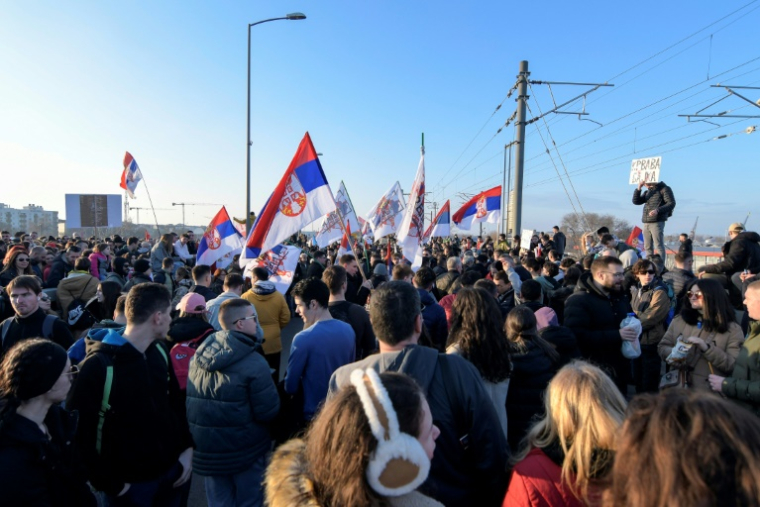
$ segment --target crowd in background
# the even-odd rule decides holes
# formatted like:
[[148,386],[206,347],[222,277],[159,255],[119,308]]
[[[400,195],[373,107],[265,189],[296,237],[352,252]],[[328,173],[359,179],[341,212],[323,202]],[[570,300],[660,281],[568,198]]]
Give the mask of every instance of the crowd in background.
[[[690,240],[685,234],[669,270],[662,252],[643,251],[616,238],[606,227],[585,235],[576,251],[559,228],[532,236],[524,249],[518,236],[434,238],[423,250],[422,265],[413,270],[391,238],[358,240],[349,254],[339,255],[337,244],[321,250],[300,233],[289,240],[302,249],[289,290],[281,294],[263,266],[244,274],[236,259],[225,269],[194,263],[198,245],[192,232],[164,234],[154,242],[132,238],[40,238],[34,233],[1,234],[0,487],[4,501],[14,505],[186,506],[193,472],[203,478],[209,505],[335,506],[596,505],[760,505],[760,281],[760,236],[732,223],[722,261],[693,273]],[[283,359],[282,331],[296,316],[304,322]]]

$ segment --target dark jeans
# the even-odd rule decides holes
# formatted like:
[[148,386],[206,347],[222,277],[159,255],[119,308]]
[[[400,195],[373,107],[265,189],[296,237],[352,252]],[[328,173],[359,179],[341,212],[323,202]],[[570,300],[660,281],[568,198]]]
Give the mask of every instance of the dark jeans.
[[637,394],[649,392],[656,393],[659,391],[659,384],[661,377],[661,359],[657,350],[657,344],[649,345],[641,344],[641,356],[632,360],[634,383]]
[[169,470],[156,480],[138,483],[132,483],[128,491],[121,497],[106,495],[106,507],[151,507],[155,506],[168,507],[185,507],[188,500],[191,480],[189,480],[183,485],[177,488],[173,488],[173,483],[179,478],[182,472],[182,466],[177,461]]

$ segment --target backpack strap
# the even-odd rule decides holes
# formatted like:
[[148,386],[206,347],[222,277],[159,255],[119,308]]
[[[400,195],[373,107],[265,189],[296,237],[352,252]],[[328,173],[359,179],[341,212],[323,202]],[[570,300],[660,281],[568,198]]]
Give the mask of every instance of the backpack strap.
[[[106,374],[103,391],[103,395],[100,409],[98,413],[99,418],[97,427],[96,438],[96,451],[98,455],[101,455],[102,445],[102,436],[106,413],[110,410],[110,396],[113,380],[113,364],[106,364]],[[101,360],[105,362],[105,359],[101,357]]]
[[53,328],[54,324],[58,317],[50,314],[46,315],[42,325],[42,333],[44,338],[51,339],[53,335]]

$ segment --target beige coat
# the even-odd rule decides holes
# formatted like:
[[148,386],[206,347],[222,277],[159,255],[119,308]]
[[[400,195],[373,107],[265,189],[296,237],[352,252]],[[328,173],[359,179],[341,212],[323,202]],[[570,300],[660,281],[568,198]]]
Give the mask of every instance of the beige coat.
[[687,377],[691,387],[702,390],[710,391],[707,376],[713,372],[724,377],[730,377],[744,340],[741,327],[732,321],[727,332],[723,333],[716,333],[698,329],[696,325],[689,325],[680,316],[676,316],[672,322],[658,346],[658,353],[664,361],[671,352],[679,336],[683,336],[684,339],[692,336],[702,338],[710,347],[703,353],[696,344],[691,349],[685,363],[694,370]]
[[64,320],[66,320],[66,313],[69,305],[74,299],[78,298],[86,303],[95,296],[100,282],[98,278],[94,277],[87,272],[81,272],[71,271],[68,276],[59,282],[56,293]]

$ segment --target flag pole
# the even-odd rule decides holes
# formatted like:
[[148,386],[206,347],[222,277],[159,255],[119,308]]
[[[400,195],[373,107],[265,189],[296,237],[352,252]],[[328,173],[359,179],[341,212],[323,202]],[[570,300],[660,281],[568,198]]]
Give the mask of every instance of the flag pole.
[[158,236],[160,237],[161,235],[160,228],[158,224],[157,217],[155,211],[154,205],[153,205],[149,190],[148,190],[146,181],[141,171],[140,172],[141,180],[143,181],[144,185],[149,201],[154,218],[155,223],[157,228]]

